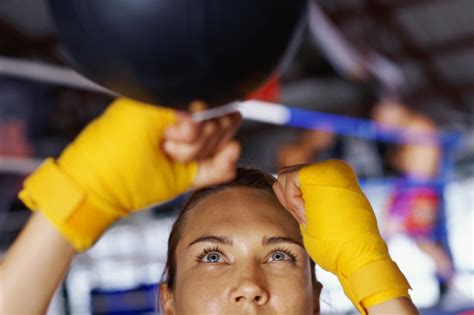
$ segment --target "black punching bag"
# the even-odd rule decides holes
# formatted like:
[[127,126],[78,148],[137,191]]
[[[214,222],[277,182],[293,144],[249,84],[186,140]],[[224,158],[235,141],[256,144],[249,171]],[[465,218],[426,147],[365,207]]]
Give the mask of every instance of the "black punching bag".
[[204,100],[211,106],[217,106],[243,97],[257,88],[269,77],[296,43],[301,32],[307,4],[305,0],[50,0],[51,11],[56,24],[60,40],[65,48],[74,68],[93,81],[122,95],[146,102],[184,109],[191,100]]

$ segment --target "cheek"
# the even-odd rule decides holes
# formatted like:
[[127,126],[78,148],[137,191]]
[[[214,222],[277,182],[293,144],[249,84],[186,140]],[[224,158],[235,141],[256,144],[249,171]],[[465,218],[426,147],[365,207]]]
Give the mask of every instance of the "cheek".
[[267,277],[270,291],[271,292],[273,308],[280,311],[286,310],[290,314],[312,314],[313,307],[315,302],[314,300],[313,287],[311,281],[311,275],[309,269],[303,270],[294,270],[290,272],[286,272],[284,276],[271,276]]
[[223,307],[226,305],[225,292],[227,292],[226,287],[228,283],[225,276],[210,276],[208,273],[197,271],[180,274],[176,279],[175,296],[175,303],[178,314],[222,314]]

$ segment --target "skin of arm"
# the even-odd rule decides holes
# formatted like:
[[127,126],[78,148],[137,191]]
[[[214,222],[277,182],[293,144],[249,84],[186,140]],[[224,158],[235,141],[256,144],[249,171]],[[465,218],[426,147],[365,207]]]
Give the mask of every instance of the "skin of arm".
[[[438,173],[441,157],[441,149],[439,143],[432,141],[433,142],[428,141],[427,143],[419,144],[407,144],[399,146],[396,155],[395,167],[405,174],[419,177],[422,179],[430,180],[436,177]],[[438,130],[432,121],[425,117],[415,114],[411,114],[411,115],[402,128],[406,128],[406,130],[411,131],[416,134],[437,134]]]
[[42,314],[46,312],[52,296],[62,281],[75,255],[74,249],[56,230],[42,214],[34,213],[21,233],[4,258],[0,270],[0,314]]
[[375,306],[371,307],[367,310],[369,315],[386,315],[390,314],[407,315],[415,315],[419,314],[419,313],[412,301],[408,298],[402,297],[404,298],[397,298]]

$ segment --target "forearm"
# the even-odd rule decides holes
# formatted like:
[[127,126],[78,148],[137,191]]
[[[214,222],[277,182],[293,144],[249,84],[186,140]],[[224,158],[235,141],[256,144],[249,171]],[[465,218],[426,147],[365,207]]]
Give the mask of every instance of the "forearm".
[[371,307],[367,310],[369,315],[381,315],[389,314],[412,315],[420,314],[417,309],[409,298],[403,297],[387,301],[387,302],[377,305]]
[[75,255],[74,249],[55,229],[46,218],[39,213],[34,213],[21,233],[7,253],[0,268],[0,314],[40,314],[45,312],[55,291],[60,284]]
[[408,296],[409,284],[401,271],[391,258],[386,245],[379,233],[375,216],[368,200],[363,193],[358,183],[356,175],[348,165],[340,161],[328,161],[303,168],[300,174],[301,189],[304,200],[306,223],[302,230],[305,247],[312,258],[324,269],[331,272],[337,276],[345,293],[351,300],[360,313],[367,314],[368,309],[376,305],[381,305]]

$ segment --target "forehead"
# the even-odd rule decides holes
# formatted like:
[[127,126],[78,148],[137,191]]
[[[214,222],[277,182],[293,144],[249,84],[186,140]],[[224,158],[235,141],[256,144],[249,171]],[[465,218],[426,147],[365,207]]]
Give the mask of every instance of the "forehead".
[[300,237],[298,225],[294,219],[280,204],[274,195],[259,189],[244,187],[232,187],[206,197],[198,202],[190,212],[186,221],[184,231],[182,237],[203,234],[227,234],[232,233],[245,235],[249,233],[253,235],[259,234],[266,235],[272,233],[285,234],[296,238]]

